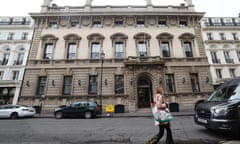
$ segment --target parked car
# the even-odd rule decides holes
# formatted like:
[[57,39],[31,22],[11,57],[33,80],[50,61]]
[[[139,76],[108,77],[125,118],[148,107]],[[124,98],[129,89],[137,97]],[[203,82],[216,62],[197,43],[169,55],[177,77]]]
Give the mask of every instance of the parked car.
[[194,118],[196,123],[200,125],[204,126],[209,129],[225,131],[232,132],[240,132],[240,78],[237,78],[227,81],[223,84],[216,90],[212,93],[208,99],[204,101],[200,101],[196,104],[195,109],[195,114]]
[[0,108],[0,118],[7,118],[16,119],[22,117],[34,117],[36,112],[35,113],[35,109],[32,107],[20,105],[1,105]]
[[96,117],[99,113],[100,115],[100,108],[97,104],[97,103],[90,101],[82,101],[80,102],[75,102],[71,104],[68,106],[61,106],[55,110],[54,114],[56,119],[59,119],[67,117],[83,117],[87,119]]

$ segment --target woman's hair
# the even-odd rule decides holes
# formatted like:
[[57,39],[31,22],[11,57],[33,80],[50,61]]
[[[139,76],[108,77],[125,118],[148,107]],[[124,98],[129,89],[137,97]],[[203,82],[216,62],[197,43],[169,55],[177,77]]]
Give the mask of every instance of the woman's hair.
[[156,90],[156,93],[163,95],[164,93],[164,89],[162,87],[158,87]]

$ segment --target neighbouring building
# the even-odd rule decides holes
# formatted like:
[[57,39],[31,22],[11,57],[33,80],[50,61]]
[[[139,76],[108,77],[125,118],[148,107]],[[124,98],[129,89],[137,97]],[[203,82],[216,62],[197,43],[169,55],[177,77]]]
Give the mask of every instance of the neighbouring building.
[[210,66],[210,70],[212,77],[212,81],[214,86],[217,87],[227,79],[238,77],[240,76],[240,38],[239,40],[240,32],[240,17],[206,17],[204,18],[203,18],[201,23],[202,27],[202,33],[206,52]]
[[126,111],[132,112],[150,107],[150,102],[158,86],[163,86],[169,99],[170,103],[177,103],[181,106],[187,105],[191,105],[196,101],[208,95],[213,90],[212,85],[208,61],[206,56],[201,33],[200,22],[205,13],[201,12],[196,12],[191,0],[177,6],[156,6],[152,4],[151,0],[146,0],[147,5],[143,6],[92,6],[92,0],[86,0],[85,6],[59,6],[56,4],[51,4],[51,0],[44,0],[40,13],[29,13],[35,22],[33,38],[25,74],[19,103],[29,105],[37,105],[42,104],[44,110],[52,110],[60,105],[65,105],[71,102],[81,100],[89,100],[96,101],[104,106],[108,104],[123,105]]
[[0,17],[0,104],[17,104],[19,96],[26,63],[30,47],[33,31],[33,20],[29,17]]

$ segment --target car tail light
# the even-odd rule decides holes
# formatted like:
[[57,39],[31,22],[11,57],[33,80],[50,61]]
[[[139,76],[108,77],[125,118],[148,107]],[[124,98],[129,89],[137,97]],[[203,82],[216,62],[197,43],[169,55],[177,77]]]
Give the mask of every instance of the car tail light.
[[100,107],[96,106],[96,110],[95,108],[96,111],[100,111]]

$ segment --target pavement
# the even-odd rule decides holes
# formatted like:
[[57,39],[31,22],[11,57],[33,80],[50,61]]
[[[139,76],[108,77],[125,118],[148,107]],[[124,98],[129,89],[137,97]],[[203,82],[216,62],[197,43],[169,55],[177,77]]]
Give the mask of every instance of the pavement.
[[[105,118],[112,118],[129,117],[152,117],[152,113],[149,108],[147,111],[147,109],[143,111],[130,112],[118,113],[104,113],[98,117]],[[181,111],[177,112],[172,112],[170,113],[174,116],[172,117],[185,116],[193,116],[194,114],[194,113],[193,109],[189,108],[185,108],[187,109],[182,109]],[[54,118],[53,112],[43,112],[39,115],[34,116],[37,118]],[[240,140],[231,140],[227,141],[221,141],[216,144],[240,144]]]

